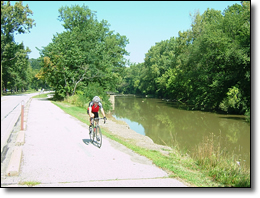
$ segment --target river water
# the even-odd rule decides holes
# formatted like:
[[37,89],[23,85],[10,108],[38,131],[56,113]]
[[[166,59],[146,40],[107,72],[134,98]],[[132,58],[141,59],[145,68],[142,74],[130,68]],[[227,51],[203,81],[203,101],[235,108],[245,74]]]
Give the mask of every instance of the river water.
[[239,161],[247,166],[250,166],[250,124],[245,121],[245,117],[240,115],[233,115],[219,114],[207,112],[187,110],[187,107],[178,105],[175,103],[160,99],[150,98],[144,98],[132,96],[115,96],[115,108],[112,113],[115,118],[119,120],[124,120],[129,125],[131,129],[143,135],[149,136],[155,143],[179,148],[182,153],[192,155],[192,152],[196,152],[197,147],[211,141],[213,142],[214,147],[220,149],[221,154],[234,157],[234,160]]

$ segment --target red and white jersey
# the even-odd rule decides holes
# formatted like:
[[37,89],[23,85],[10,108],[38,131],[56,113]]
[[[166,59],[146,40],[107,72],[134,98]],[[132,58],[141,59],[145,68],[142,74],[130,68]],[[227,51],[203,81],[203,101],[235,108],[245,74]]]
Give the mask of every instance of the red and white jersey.
[[[92,100],[89,104],[89,107],[92,107],[92,112],[98,112],[100,107],[100,109],[104,108],[102,107],[102,103],[100,101],[97,106],[95,106],[93,101]],[[89,111],[89,108],[88,109]]]

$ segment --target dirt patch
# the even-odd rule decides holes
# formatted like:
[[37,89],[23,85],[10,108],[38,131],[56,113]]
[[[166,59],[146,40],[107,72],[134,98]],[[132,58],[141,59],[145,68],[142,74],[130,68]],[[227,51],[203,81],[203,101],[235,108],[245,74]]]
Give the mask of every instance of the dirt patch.
[[170,154],[169,153],[172,149],[171,147],[155,144],[152,139],[147,136],[142,135],[131,129],[130,129],[129,125],[125,122],[120,120],[120,121],[115,119],[112,115],[108,114],[107,113],[107,117],[108,119],[106,124],[100,123],[100,125],[110,131],[111,134],[119,137],[125,141],[136,145],[137,146],[151,150],[154,150],[159,151],[163,154],[166,155]]

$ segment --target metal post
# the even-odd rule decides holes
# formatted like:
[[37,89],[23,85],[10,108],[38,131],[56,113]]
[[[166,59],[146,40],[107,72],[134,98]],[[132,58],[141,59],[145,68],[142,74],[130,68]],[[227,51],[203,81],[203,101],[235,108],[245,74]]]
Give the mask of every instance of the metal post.
[[22,99],[21,106],[21,131],[25,130],[24,129],[24,102]]

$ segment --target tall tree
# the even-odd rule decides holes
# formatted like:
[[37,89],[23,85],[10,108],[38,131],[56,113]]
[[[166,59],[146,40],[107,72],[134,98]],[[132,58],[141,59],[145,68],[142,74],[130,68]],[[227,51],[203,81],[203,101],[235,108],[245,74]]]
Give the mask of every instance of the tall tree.
[[15,3],[13,7],[10,2],[10,1],[7,2],[1,1],[1,91],[2,89],[2,70],[6,76],[12,77],[12,75],[8,74],[7,69],[7,67],[14,64],[13,60],[17,58],[18,54],[9,52],[12,49],[14,49],[14,33],[19,34],[29,32],[33,25],[35,25],[34,21],[30,16],[34,13],[29,9],[28,5],[24,6],[23,6],[21,1]]
[[90,80],[97,82],[105,89],[115,89],[117,83],[120,78],[118,72],[121,71],[125,63],[123,55],[127,54],[125,47],[128,42],[125,36],[121,36],[120,34],[114,34],[109,28],[107,21],[103,20],[100,22],[96,19],[96,15],[84,4],[82,7],[78,6],[64,7],[59,9],[60,14],[59,17],[60,21],[64,22],[63,25],[66,30],[65,32],[55,35],[52,42],[42,50],[42,58],[44,65],[39,76],[45,77],[50,84],[56,88],[56,95],[62,98],[74,94],[79,84],[88,84]]

